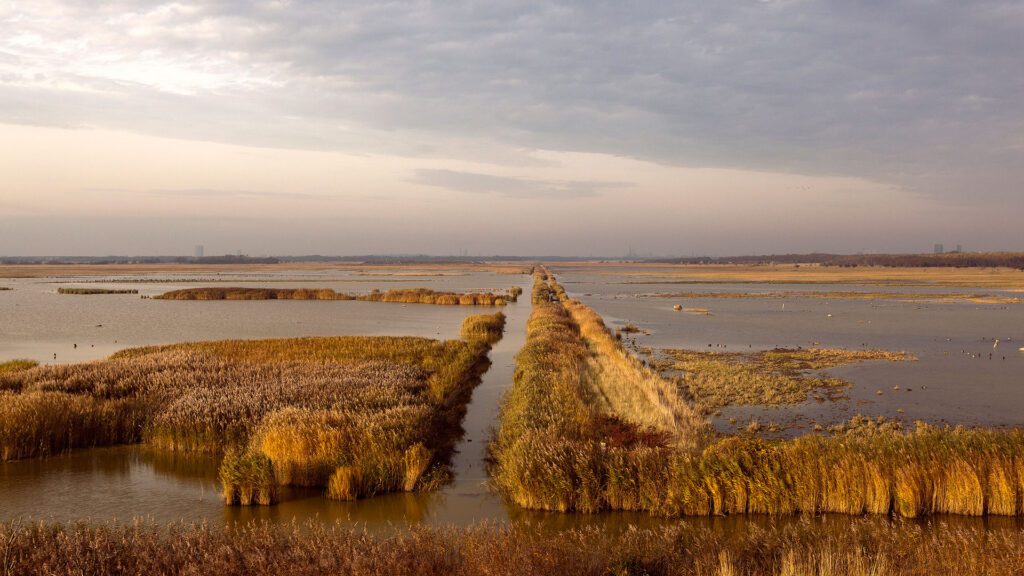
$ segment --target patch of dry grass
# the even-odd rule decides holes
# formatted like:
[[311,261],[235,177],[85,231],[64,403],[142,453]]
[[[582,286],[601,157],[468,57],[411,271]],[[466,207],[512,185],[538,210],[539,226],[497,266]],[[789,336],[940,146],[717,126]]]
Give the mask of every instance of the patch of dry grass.
[[856,350],[815,348],[786,349],[780,348],[751,354],[684,350],[664,350],[672,361],[668,367],[683,372],[683,384],[691,400],[705,412],[711,412],[724,406],[735,405],[777,405],[805,402],[812,393],[820,400],[841,398],[850,383],[842,379],[808,372],[823,370],[858,362],[875,360],[898,361],[912,361],[917,359],[907,353],[881,350]]
[[70,295],[99,295],[122,294],[138,294],[138,289],[111,289],[89,288],[81,288],[61,287],[57,289],[59,294]]
[[667,528],[630,530],[620,534],[596,530],[545,531],[485,525],[467,528],[414,528],[397,536],[383,537],[335,525],[313,522],[302,525],[249,524],[232,528],[217,528],[206,525],[158,526],[144,523],[114,524],[0,524],[0,573],[23,576],[102,574],[204,574],[259,576],[341,574],[360,576],[395,574],[422,576],[641,576],[725,576],[748,575],[785,576],[1003,576],[1024,571],[1024,532],[1019,528],[954,527],[940,522],[932,525],[864,519],[852,520],[839,529],[821,520],[807,519],[798,523],[737,530],[725,536],[715,530],[682,523]]
[[[850,428],[856,431],[832,436],[809,435],[786,441],[766,441],[751,436],[713,437],[707,434],[707,422],[679,400],[666,383],[623,352],[595,312],[568,297],[558,283],[543,271],[537,275],[535,306],[529,323],[527,343],[517,358],[515,381],[502,408],[501,425],[491,446],[493,483],[508,501],[527,508],[564,511],[639,510],[666,516],[747,514],[836,513],[854,514],[875,513],[913,517],[941,513],[972,515],[1019,515],[1024,513],[1024,431],[942,428],[920,425],[910,434],[884,426]],[[778,350],[762,353],[761,363],[783,373],[826,368],[846,362],[893,356],[878,352]]]
[[226,452],[221,472],[226,502],[264,505],[276,500],[278,485],[326,486],[333,473],[341,467],[359,468],[362,479],[356,497],[414,488],[429,468],[433,477],[443,476],[471,390],[483,368],[498,319],[493,316],[466,319],[471,326],[487,325],[489,337],[464,340],[438,341],[423,338],[349,337],[203,342],[130,349],[99,362],[0,371],[0,434],[0,456],[4,460],[48,455],[72,448],[142,442],[162,450]]
[[478,315],[468,318],[463,322],[460,333],[462,340],[468,340],[480,339],[490,343],[497,342],[502,336],[505,328],[506,318],[503,313],[499,312],[492,315]]
[[346,300],[416,304],[461,305],[499,306],[516,300],[522,289],[514,289],[505,294],[499,294],[488,292],[471,292],[467,293],[441,292],[423,288],[413,289],[396,289],[383,292],[376,290],[366,294],[356,296],[324,288],[299,288],[293,289],[271,288],[206,287],[177,290],[154,296],[153,299],[170,300]]

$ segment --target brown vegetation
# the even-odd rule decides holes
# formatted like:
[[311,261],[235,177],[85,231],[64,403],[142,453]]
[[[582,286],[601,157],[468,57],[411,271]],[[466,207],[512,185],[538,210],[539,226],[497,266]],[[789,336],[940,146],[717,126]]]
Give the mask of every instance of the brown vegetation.
[[94,295],[117,294],[138,294],[138,289],[110,289],[88,288],[77,288],[61,287],[57,289],[59,294],[82,295]]
[[[885,429],[876,434],[810,435],[787,441],[764,441],[751,436],[714,438],[707,432],[707,423],[677,398],[670,386],[623,352],[594,311],[567,296],[555,280],[542,271],[537,277],[534,312],[528,325],[528,341],[518,357],[514,383],[502,408],[501,425],[491,446],[493,482],[506,499],[522,507],[562,511],[641,510],[666,516],[761,513],[891,513],[911,517],[937,513],[1011,515],[1024,514],[1024,431],[920,427],[910,433]],[[783,370],[830,366],[849,359],[849,353],[766,352],[764,362]]]
[[294,289],[269,288],[203,287],[177,290],[154,296],[153,299],[172,300],[353,300],[379,302],[450,305],[470,305],[501,306],[510,301],[514,302],[519,294],[514,289],[506,294],[497,294],[488,292],[474,293],[439,292],[428,289],[398,289],[381,292],[377,290],[358,296],[338,292],[325,288],[315,289],[300,288]]
[[471,326],[489,325],[488,338],[478,337],[473,329],[471,339],[444,342],[420,338],[348,337],[206,342],[128,349],[100,362],[0,371],[0,460],[48,455],[72,448],[143,442],[162,450],[225,452],[221,473],[227,502],[272,504],[281,485],[326,486],[333,473],[344,466],[360,470],[361,480],[356,496],[411,489],[430,467],[434,477],[442,476],[471,390],[485,364],[494,327],[504,322],[494,315],[466,319]]
[[228,529],[201,525],[161,527],[140,523],[118,525],[0,524],[0,574],[26,576],[66,576],[88,574],[204,574],[259,576],[341,574],[355,576],[393,574],[416,576],[720,576],[753,575],[806,576],[1000,576],[1024,572],[1024,532],[1019,528],[956,527],[941,523],[926,525],[902,521],[852,520],[841,530],[830,529],[824,520],[809,519],[791,524],[743,530],[730,536],[685,523],[659,529],[630,530],[621,534],[591,530],[575,530],[556,533],[510,527],[418,528],[391,537],[375,537],[361,531],[316,522],[303,525],[249,524]]
[[821,391],[830,399],[841,398],[843,390],[851,384],[842,379],[819,374],[808,374],[809,371],[819,371],[852,363],[873,360],[908,361],[917,359],[906,353],[881,350],[857,350],[810,348],[789,349],[778,348],[753,354],[681,350],[664,350],[672,362],[659,368],[669,368],[684,372],[682,380],[691,400],[706,413],[727,405],[775,405],[805,402],[811,392]]
[[489,343],[497,342],[501,338],[505,328],[506,318],[503,313],[499,312],[492,315],[479,315],[470,317],[465,320],[462,325],[460,334],[463,340],[481,339]]

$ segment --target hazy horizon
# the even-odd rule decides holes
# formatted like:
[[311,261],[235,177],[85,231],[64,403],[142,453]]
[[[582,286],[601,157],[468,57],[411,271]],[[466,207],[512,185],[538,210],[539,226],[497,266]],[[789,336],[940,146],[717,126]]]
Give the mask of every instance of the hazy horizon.
[[1024,84],[1019,56],[1024,53],[1024,5],[1016,1],[855,3],[805,0],[631,4],[576,2],[543,3],[401,2],[382,4],[306,1],[169,3],[117,0],[99,6],[78,0],[0,3],[0,255],[190,255],[199,243],[207,254],[293,255],[427,254],[722,256],[819,252],[926,253],[937,243],[972,251],[1024,250]]

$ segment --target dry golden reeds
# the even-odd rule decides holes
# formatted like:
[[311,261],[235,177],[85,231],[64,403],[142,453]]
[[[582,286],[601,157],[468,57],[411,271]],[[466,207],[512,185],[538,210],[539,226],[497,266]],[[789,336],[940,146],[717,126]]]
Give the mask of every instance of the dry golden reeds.
[[353,337],[204,342],[124,350],[106,360],[81,364],[38,367],[19,365],[0,371],[0,459],[7,460],[52,454],[73,448],[142,442],[165,451],[226,451],[221,470],[225,502],[243,505],[275,503],[278,485],[327,487],[339,468],[359,471],[351,497],[418,489],[422,477],[434,467],[431,478],[442,478],[469,394],[486,362],[486,353],[505,323],[503,314],[467,317],[467,340],[437,341],[423,338]]
[[[766,441],[751,437],[710,437],[706,422],[672,395],[672,388],[623,350],[594,311],[569,297],[551,276],[540,270],[536,276],[534,311],[528,324],[528,341],[518,356],[514,383],[503,404],[499,428],[490,446],[494,486],[512,503],[529,508],[564,511],[639,510],[666,516],[695,515],[819,513],[880,513],[911,517],[947,513],[967,515],[1019,515],[1024,513],[1024,431],[919,427],[909,434],[885,425],[856,427],[832,437],[810,435],[786,441]],[[789,369],[829,366],[846,359],[846,355],[808,351],[774,351],[765,361]]]
[[424,288],[410,289],[395,289],[384,292],[377,290],[359,296],[337,292],[331,289],[283,288],[198,287],[171,291],[154,297],[154,299],[171,300],[349,300],[414,304],[503,306],[509,301],[515,301],[517,294],[514,289],[507,294],[498,294],[490,292],[470,292],[466,293],[440,292]]
[[853,519],[839,526],[820,518],[736,529],[728,532],[681,522],[665,528],[618,531],[587,529],[562,531],[486,525],[463,528],[414,528],[394,535],[374,536],[364,531],[316,521],[301,525],[256,523],[221,528],[208,525],[159,526],[142,522],[103,524],[2,523],[0,529],[0,573],[24,576],[87,574],[206,574],[259,576],[337,574],[351,575],[410,574],[422,576],[474,575],[507,576],[736,576],[740,575],[791,576],[1002,576],[1021,573],[1024,552],[1024,531],[1017,527],[954,526],[936,521],[928,525],[877,518]]

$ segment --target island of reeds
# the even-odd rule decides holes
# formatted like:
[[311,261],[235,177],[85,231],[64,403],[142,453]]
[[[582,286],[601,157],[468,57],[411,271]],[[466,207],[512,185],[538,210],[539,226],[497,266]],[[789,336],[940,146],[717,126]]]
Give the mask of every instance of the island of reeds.
[[1024,431],[936,427],[920,424],[911,432],[883,428],[868,434],[808,435],[789,440],[765,440],[750,436],[717,436],[699,411],[683,400],[679,390],[625,351],[593,310],[571,297],[543,268],[536,273],[526,345],[518,355],[514,383],[503,403],[499,427],[490,445],[494,485],[508,501],[526,508],[565,511],[639,510],[665,516],[764,513],[876,513],[915,517],[934,513],[1014,515],[1024,514]]
[[681,382],[688,400],[702,411],[710,413],[721,407],[735,405],[769,405],[792,404],[807,401],[812,395],[818,401],[842,399],[851,382],[820,372],[824,370],[864,361],[915,361],[915,357],[907,353],[882,350],[850,350],[834,348],[777,348],[770,350],[749,353],[672,349],[664,350],[669,360],[655,363],[660,371],[668,369],[682,372]]
[[516,302],[523,289],[514,287],[505,292],[498,293],[492,292],[441,292],[423,288],[411,289],[395,289],[384,291],[374,290],[366,294],[354,295],[323,288],[249,288],[227,287],[205,287],[176,290],[155,296],[154,299],[171,300],[348,300],[413,304],[502,306],[510,302]]
[[98,295],[121,294],[137,294],[140,292],[136,289],[113,289],[61,287],[57,289],[59,294],[74,295]]
[[38,367],[27,361],[0,365],[0,460],[46,456],[75,448],[140,443],[165,451],[194,451],[223,454],[220,472],[226,503],[273,504],[281,486],[320,487],[332,499],[355,499],[382,493],[435,488],[447,479],[448,462],[472,388],[485,368],[490,344],[500,337],[505,317],[501,314],[467,317],[462,339],[445,341],[408,337],[333,337],[201,342],[127,349],[99,362]]

